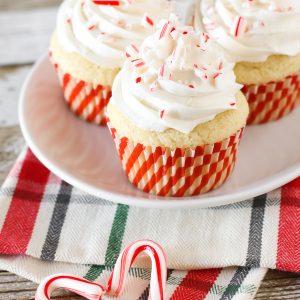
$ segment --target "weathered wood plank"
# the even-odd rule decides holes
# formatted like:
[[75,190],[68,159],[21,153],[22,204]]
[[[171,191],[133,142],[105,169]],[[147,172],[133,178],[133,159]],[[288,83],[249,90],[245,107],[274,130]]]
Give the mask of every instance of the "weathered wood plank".
[[1,0],[0,3],[0,11],[5,10],[16,10],[27,9],[31,9],[35,7],[45,7],[56,6],[60,4],[61,2],[61,0],[28,0],[25,1],[21,0]]
[[3,284],[17,282],[24,282],[27,280],[25,279],[20,277],[14,274],[9,273],[5,274],[7,273],[1,273],[0,276],[0,285]]
[[255,298],[257,300],[275,300],[288,299],[293,300],[300,299],[300,274],[293,273],[281,272],[270,270],[267,274],[259,289],[257,294]]
[[26,290],[32,291],[36,289],[36,284],[29,281],[26,281],[22,282],[0,283],[0,294],[6,293],[14,291],[28,291]]
[[[34,299],[35,292],[38,285],[16,275],[12,274],[8,272],[4,272],[5,276],[0,276],[0,300],[9,299],[19,300],[23,300]],[[84,299],[65,290],[57,290],[53,295],[51,299],[79,299]],[[5,280],[9,280],[14,278],[14,282],[8,282]]]
[[1,186],[8,173],[20,152],[25,145],[25,143],[20,130],[18,126],[7,128],[0,128],[0,186]]
[[18,101],[20,94],[21,88],[29,71],[31,67],[29,66],[24,66],[22,67],[5,67],[0,68],[0,127],[9,126],[15,126],[18,122]]
[[[273,271],[269,271],[257,294],[255,298],[257,300],[293,300],[300,299],[300,278],[299,274],[288,273]],[[8,272],[2,272],[0,278],[0,300],[8,299],[12,299],[17,300],[33,299],[35,291],[37,285],[28,281],[27,280],[15,275]],[[82,297],[70,295],[70,293],[63,291],[59,291],[54,295],[53,299],[83,299]],[[8,279],[13,278],[15,279],[14,283],[10,283],[10,281],[8,286],[2,279]]]
[[278,280],[289,278],[300,278],[300,274],[298,273],[282,272],[274,270],[269,270],[265,278],[265,282],[267,280],[275,280],[280,279]]
[[38,57],[47,51],[51,32],[54,30],[56,17],[57,7],[53,8],[41,8],[25,11],[12,11],[0,12],[0,66],[7,65],[25,64],[34,62]]
[[[34,300],[35,291],[26,291],[24,292],[19,292],[12,294],[5,294],[1,295],[0,293],[0,300]],[[65,294],[67,295],[61,295],[55,296],[55,295],[50,299],[61,300],[78,300],[87,299],[76,295]]]
[[[32,300],[30,299],[34,300],[35,293],[37,286],[36,286],[32,289],[28,290],[24,290],[10,291],[3,293],[0,292],[0,300]],[[59,291],[54,292],[52,297],[50,298],[53,299],[62,299],[73,300],[86,299],[84,298],[65,291],[57,290]]]

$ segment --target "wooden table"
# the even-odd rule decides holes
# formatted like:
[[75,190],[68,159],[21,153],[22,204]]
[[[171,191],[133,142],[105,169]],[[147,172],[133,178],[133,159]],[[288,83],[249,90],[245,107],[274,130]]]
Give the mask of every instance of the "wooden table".
[[[1,123],[1,111],[0,114],[0,185],[1,185],[19,153],[25,144],[18,125],[12,121],[16,115],[15,109],[19,92],[25,76],[35,59],[47,50],[47,42],[55,21],[55,12],[60,0],[28,0],[24,1],[20,0],[0,0],[0,110],[1,108],[1,102],[7,101],[11,107],[9,113],[13,113],[9,123],[5,124]],[[273,271],[269,271],[258,292],[255,299],[273,300],[290,299],[300,299],[300,275]],[[33,299],[36,287],[36,284],[31,282],[18,276],[5,271],[0,271],[0,299]],[[82,299],[78,297],[65,295],[55,299]]]

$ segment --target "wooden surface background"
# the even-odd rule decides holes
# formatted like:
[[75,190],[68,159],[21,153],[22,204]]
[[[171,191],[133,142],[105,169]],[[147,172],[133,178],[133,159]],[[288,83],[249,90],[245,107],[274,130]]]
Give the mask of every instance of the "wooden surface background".
[[[55,14],[60,0],[0,0],[0,185],[1,185],[18,154],[25,145],[17,121],[17,100],[23,82],[30,67],[35,60],[47,50],[49,36],[55,23]],[[273,271],[269,271],[258,292],[255,299],[266,300],[300,299],[300,274],[295,274]],[[16,275],[0,270],[0,300],[4,300],[14,299],[19,300],[24,299],[34,299],[36,284],[29,281]],[[68,294],[64,294],[53,299],[81,299],[80,297],[74,296]]]

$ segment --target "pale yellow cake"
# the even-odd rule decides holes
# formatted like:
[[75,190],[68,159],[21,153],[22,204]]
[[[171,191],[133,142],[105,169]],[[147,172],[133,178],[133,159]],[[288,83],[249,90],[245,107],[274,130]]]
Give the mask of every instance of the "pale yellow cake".
[[271,81],[276,81],[281,80],[286,77],[290,75],[296,74],[300,69],[300,52],[297,56],[276,55],[272,55],[264,62],[252,63],[254,62],[240,62],[236,64],[235,69],[235,73],[237,82],[245,85],[256,84],[263,84],[267,83]]
[[100,83],[104,86],[112,86],[114,80],[116,76],[119,72],[121,68],[104,68],[91,62],[87,60],[81,55],[74,52],[70,53],[65,51],[64,50],[59,43],[56,32],[52,36],[51,41],[50,48],[54,62],[58,64],[65,73],[68,73],[75,78],[91,83]]
[[134,142],[144,144],[142,145],[155,147],[157,146],[168,147],[172,149],[193,147],[206,145],[221,141],[229,137],[246,125],[246,121],[248,116],[249,110],[248,104],[246,99],[240,91],[237,95],[237,109],[225,111],[216,116],[216,118],[211,121],[201,124],[196,127],[189,133],[185,134],[174,129],[169,129],[163,132],[149,131],[139,128],[132,122],[111,103],[108,105],[107,112],[112,127],[116,129],[119,135],[126,137]]

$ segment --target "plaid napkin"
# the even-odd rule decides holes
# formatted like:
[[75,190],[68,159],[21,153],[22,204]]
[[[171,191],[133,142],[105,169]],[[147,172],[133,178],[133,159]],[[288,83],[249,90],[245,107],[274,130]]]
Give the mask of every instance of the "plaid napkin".
[[[57,272],[70,273],[105,285],[121,249],[132,241],[139,239],[152,239],[161,244],[166,251],[169,268],[167,286],[167,299],[253,299],[258,287],[268,268],[297,272],[300,272],[300,178],[280,189],[244,202],[216,208],[185,210],[167,210],[145,209],[116,204],[89,195],[71,186],[54,175],[37,160],[30,150],[26,150],[19,158],[0,191],[0,267],[37,282],[44,277]],[[149,291],[150,265],[142,262],[130,270],[130,276],[123,294],[119,299],[140,300],[147,299]]]

